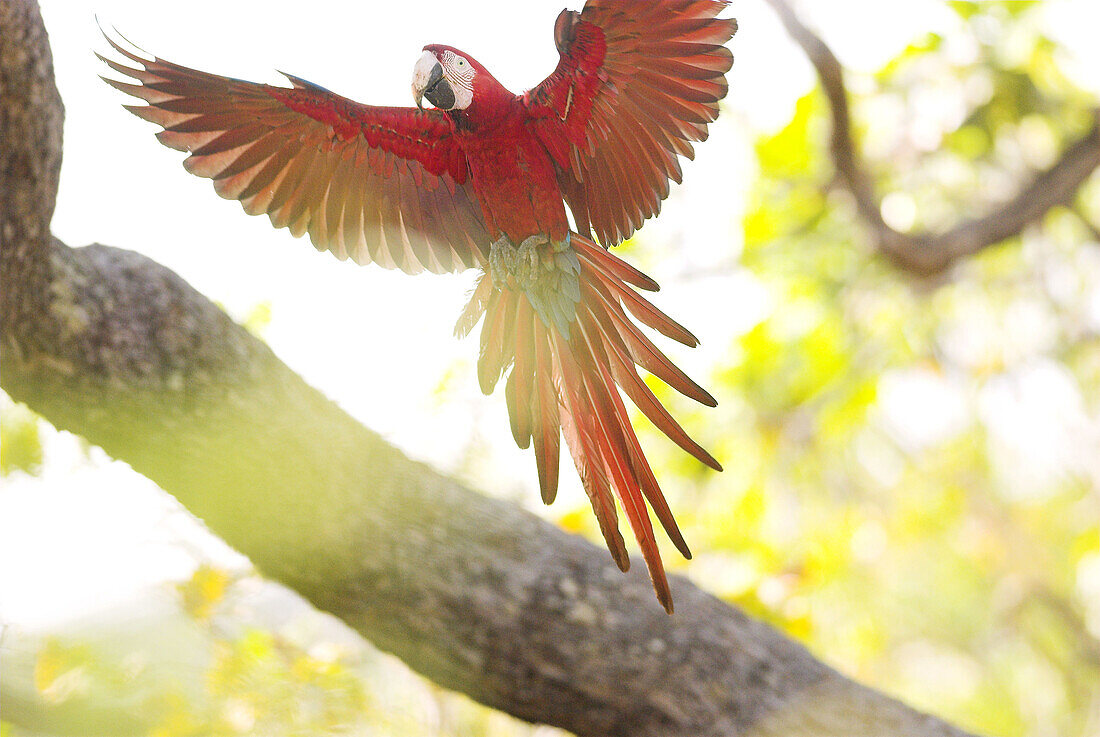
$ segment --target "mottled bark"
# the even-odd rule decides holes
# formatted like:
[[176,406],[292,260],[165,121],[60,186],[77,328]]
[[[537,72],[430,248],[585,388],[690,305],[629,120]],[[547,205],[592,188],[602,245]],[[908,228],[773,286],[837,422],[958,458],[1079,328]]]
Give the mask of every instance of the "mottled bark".
[[2,386],[58,426],[78,433],[158,483],[271,578],[281,581],[435,681],[521,718],[560,726],[582,735],[963,735],[960,730],[842,677],[792,641],[675,576],[671,581],[678,612],[670,618],[657,605],[640,561],[629,575],[620,574],[605,551],[509,504],[481,496],[402,455],[303,382],[266,347],[173,273],[138,254],[98,245],[73,250],[47,237],[60,153],[60,103],[52,84],[48,49],[36,6],[28,0],[2,0],[4,193],[0,206],[3,245]]
[[24,293],[11,289],[0,290],[0,317],[4,334],[18,337],[23,342],[35,342],[34,316],[42,313],[49,279],[48,241],[61,164],[61,140],[64,111],[54,80],[52,57],[37,5],[14,0],[0,0],[0,117],[0,198],[4,202],[0,226],[0,255],[6,287],[8,278],[25,287]]

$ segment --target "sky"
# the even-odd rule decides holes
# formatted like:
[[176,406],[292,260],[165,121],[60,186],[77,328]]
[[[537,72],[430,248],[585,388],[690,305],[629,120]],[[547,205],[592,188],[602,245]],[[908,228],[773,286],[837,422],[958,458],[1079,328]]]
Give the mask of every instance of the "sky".
[[[200,0],[171,4],[134,0],[42,0],[43,12],[53,48],[58,85],[66,107],[65,155],[53,232],[71,247],[97,242],[141,252],[174,270],[240,320],[260,305],[270,305],[270,321],[262,336],[286,363],[356,417],[412,455],[447,471],[459,471],[473,426],[491,446],[494,473],[477,475],[478,488],[538,507],[532,455],[513,447],[503,396],[481,397],[474,373],[477,339],[455,340],[451,331],[475,274],[415,276],[341,262],[259,219],[246,217],[237,203],[218,199],[208,182],[184,173],[181,154],[158,145],[152,134],[159,129],[126,113],[119,105],[131,101],[96,78],[105,71],[91,53],[107,50],[94,17],[153,54],[191,67],[281,85],[280,68],[366,103],[408,106],[412,66],[426,43],[445,43],[467,50],[514,92],[536,85],[557,63],[551,29],[564,0],[375,3]],[[0,498],[0,558],[36,560],[37,564],[0,569],[0,620],[51,626],[83,607],[123,598],[159,579],[186,575],[196,554],[226,565],[244,566],[243,561],[208,537],[168,496],[150,492],[151,483],[97,452],[89,466],[72,436],[49,436],[51,462],[40,479],[6,479]],[[732,10],[742,28],[731,43],[735,58],[725,110],[657,219],[647,224],[632,255],[644,269],[665,251],[656,304],[703,338],[697,350],[668,345],[670,356],[701,382],[733,336],[754,324],[768,309],[768,296],[746,276],[686,280],[682,277],[730,259],[729,243],[739,242],[741,206],[753,176],[751,136],[786,123],[796,100],[814,86],[813,71],[761,0],[738,0]],[[806,15],[851,70],[873,71],[912,39],[946,22],[944,5],[928,0],[900,3],[838,0],[805,4]],[[1049,0],[1047,21],[1078,53],[1074,66],[1084,84],[1100,91],[1100,56],[1084,24],[1070,22],[1091,0]],[[578,499],[582,493],[572,473],[563,473],[563,499]],[[43,578],[70,583],[42,589]],[[438,399],[441,385],[448,389],[446,403]]]

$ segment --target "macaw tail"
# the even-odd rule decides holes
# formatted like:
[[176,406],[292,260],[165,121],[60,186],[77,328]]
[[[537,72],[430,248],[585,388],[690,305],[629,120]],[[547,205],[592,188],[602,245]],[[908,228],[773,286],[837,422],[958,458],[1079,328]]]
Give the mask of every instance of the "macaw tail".
[[647,509],[647,501],[673,543],[686,558],[692,557],[632,427],[619,388],[667,436],[706,465],[721,471],[719,463],[689,436],[660,403],[636,371],[639,365],[685,395],[709,406],[717,406],[714,398],[671,363],[628,316],[690,347],[699,344],[697,338],[630,288],[657,291],[656,282],[585,237],[572,233],[570,243],[579,263],[579,300],[575,300],[573,320],[563,330],[559,321],[545,317],[562,311],[548,308],[533,291],[496,287],[489,275],[482,278],[455,331],[465,335],[484,313],[478,368],[479,382],[487,395],[510,365],[505,389],[512,433],[520,448],[534,447],[543,502],[551,504],[557,493],[560,438],[565,438],[611,554],[621,570],[626,571],[630,562],[618,525],[615,497],[624,511],[646,561],[659,601],[670,614],[674,607]]

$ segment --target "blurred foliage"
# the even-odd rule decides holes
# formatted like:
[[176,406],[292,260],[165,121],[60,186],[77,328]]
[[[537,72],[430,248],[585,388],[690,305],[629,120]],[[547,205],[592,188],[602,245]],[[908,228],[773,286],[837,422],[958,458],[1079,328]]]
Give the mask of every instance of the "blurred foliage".
[[[234,582],[229,573],[203,564],[175,592],[195,661],[185,664],[179,657],[140,637],[141,626],[131,626],[131,632],[107,631],[84,625],[84,634],[51,635],[34,644],[14,633],[7,645],[12,653],[32,655],[29,689],[17,667],[9,672],[8,688],[13,689],[14,712],[35,711],[34,726],[47,731],[80,733],[81,727],[96,732],[114,729],[120,734],[148,734],[157,737],[204,735],[223,737],[258,734],[307,735],[342,733],[386,721],[377,716],[352,652],[331,643],[317,642],[305,647],[293,635],[255,626],[249,620],[247,597],[228,596]],[[177,632],[172,614],[162,612],[153,616],[152,631],[166,638]]]
[[222,599],[231,580],[230,576],[226,572],[214,567],[204,564],[199,566],[191,577],[177,586],[181,597],[184,610],[191,616],[200,621],[206,621],[212,616],[218,604]]
[[16,471],[21,471],[33,475],[37,473],[43,461],[43,453],[39,430],[39,418],[24,405],[14,403],[5,394],[0,400],[0,476],[6,476]]
[[270,302],[264,301],[254,305],[243,318],[238,321],[253,334],[258,337],[262,338],[271,321],[272,315],[272,310]]
[[230,310],[225,303],[214,302],[219,308],[256,337],[263,339],[272,319],[272,306],[270,302],[265,300],[253,304],[243,311]]
[[[214,723],[200,732],[213,735],[266,734],[309,735],[341,731],[355,724],[368,713],[363,685],[356,674],[339,663],[311,656],[269,632],[250,630],[235,641],[219,643],[215,664],[207,678],[207,688],[218,704]],[[172,729],[180,724],[188,725],[188,716],[184,711],[176,718],[167,720],[159,735],[187,734],[194,731]]]

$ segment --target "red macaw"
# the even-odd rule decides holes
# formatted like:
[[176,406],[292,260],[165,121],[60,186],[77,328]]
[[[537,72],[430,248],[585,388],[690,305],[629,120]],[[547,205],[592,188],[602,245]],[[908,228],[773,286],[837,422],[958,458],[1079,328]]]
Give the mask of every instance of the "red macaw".
[[646,500],[681,554],[691,556],[632,428],[619,389],[663,432],[702,463],[721,471],[719,463],[687,435],[638,376],[638,365],[689,397],[711,407],[716,401],[664,356],[629,317],[691,347],[698,339],[631,288],[656,291],[657,283],[608,251],[658,212],[672,181],[681,182],[680,156],[693,158],[692,141],[703,141],[725,95],[733,56],[724,45],[736,31],[736,20],[717,18],[729,0],[588,0],[581,12],[562,10],[554,27],[559,63],[548,79],[521,95],[510,93],[473,57],[448,45],[427,45],[415,65],[412,86],[417,108],[376,107],[357,103],[289,74],[291,88],[246,82],[141,57],[108,38],[112,48],[141,69],[100,56],[101,61],[138,84],[104,78],[109,84],[148,103],[126,109],[164,128],[157,136],[164,145],[189,153],[183,164],[190,173],[212,179],[219,196],[240,201],[248,214],[266,213],[274,226],[309,236],[318,250],[411,273],[479,268],[482,273],[455,330],[462,337],[483,319],[478,367],[479,384],[487,395],[508,370],[505,392],[513,435],[521,449],[533,444],[543,501],[551,504],[557,492],[560,438],[563,434],[612,556],[622,571],[630,566],[612,495],[620,501],[644,556],[659,600],[669,613],[674,608],[646,505]]

